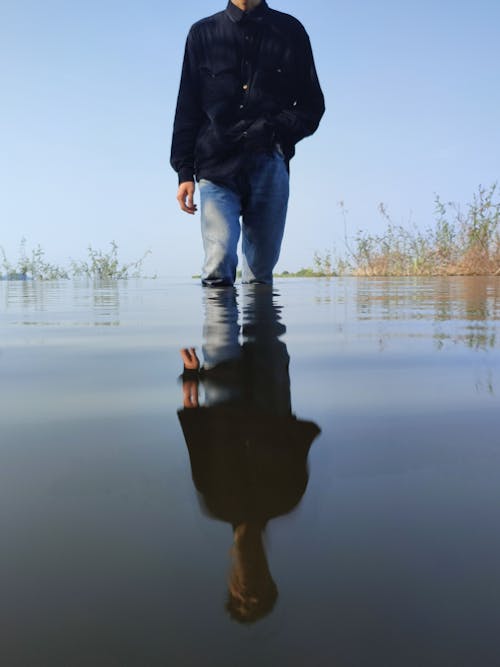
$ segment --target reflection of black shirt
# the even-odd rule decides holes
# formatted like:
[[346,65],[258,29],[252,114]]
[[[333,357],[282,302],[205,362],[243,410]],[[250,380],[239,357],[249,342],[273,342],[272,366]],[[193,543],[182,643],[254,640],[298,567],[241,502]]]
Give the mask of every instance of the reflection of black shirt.
[[217,518],[236,524],[250,520],[259,521],[264,524],[271,518],[290,512],[301,499],[308,481],[307,457],[310,446],[320,430],[311,422],[298,420],[292,415],[290,402],[289,357],[285,344],[272,336],[266,340],[261,333],[260,342],[248,341],[242,345],[240,357],[200,373],[199,380],[207,387],[221,387],[224,400],[206,407],[184,409],[178,413],[189,452],[194,483],[201,495],[208,513]]
[[292,415],[273,415],[238,407],[217,406],[212,408],[195,408],[178,411],[179,417],[189,452],[194,484],[201,495],[208,513],[216,518],[236,525],[244,521],[254,520],[264,524],[272,518],[290,512],[299,502],[306,488],[308,479],[307,457],[310,446],[320,430],[311,422],[298,420]]
[[241,310],[243,343],[239,343],[238,311],[234,287],[205,290],[204,358],[207,365],[199,371],[185,370],[182,379],[204,384],[204,407],[182,409],[178,414],[189,452],[194,483],[209,514],[234,525],[247,521],[259,522],[263,526],[269,519],[290,512],[300,501],[308,481],[307,457],[309,448],[320,430],[314,423],[299,420],[292,414],[289,369],[290,358],[285,343],[279,338],[287,330],[280,320],[281,308],[275,300],[276,295],[269,286],[258,285],[245,288]]
[[324,98],[318,81],[309,39],[305,30],[298,20],[286,14],[273,10],[263,1],[250,13],[243,12],[230,1],[226,10],[193,24],[187,39],[174,125],[171,156],[172,167],[178,172],[180,182],[193,180],[193,175],[217,182],[224,182],[231,178],[241,165],[247,152],[269,151],[279,142],[287,161],[294,155],[296,142],[315,131],[324,112]]

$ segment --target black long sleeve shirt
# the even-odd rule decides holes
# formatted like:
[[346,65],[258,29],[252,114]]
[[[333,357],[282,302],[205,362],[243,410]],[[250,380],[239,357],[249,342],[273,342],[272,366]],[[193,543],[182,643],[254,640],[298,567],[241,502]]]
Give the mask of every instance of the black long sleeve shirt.
[[204,178],[217,182],[230,182],[249,152],[271,151],[278,143],[288,162],[294,156],[296,143],[316,130],[325,109],[323,95],[318,80],[308,35],[299,21],[287,14],[273,10],[263,0],[252,12],[243,12],[229,0],[226,10],[193,24],[187,38],[173,131],[171,162],[181,182]]

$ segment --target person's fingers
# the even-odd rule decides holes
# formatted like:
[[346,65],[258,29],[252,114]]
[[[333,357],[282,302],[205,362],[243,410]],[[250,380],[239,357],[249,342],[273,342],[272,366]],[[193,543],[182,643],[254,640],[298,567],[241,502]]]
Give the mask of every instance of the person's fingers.
[[181,357],[184,364],[185,368],[190,369],[194,368],[193,367],[193,360],[191,352],[187,349],[183,349],[185,350],[181,350]]
[[199,360],[196,354],[195,348],[185,348],[180,350],[181,357],[185,368],[189,370],[197,370],[200,364]]
[[198,358],[196,352],[196,348],[192,347],[188,349],[188,353],[192,361],[198,362]]
[[187,383],[183,383],[183,401],[184,407],[189,407],[190,403],[190,388],[189,388]]
[[199,407],[198,387],[196,382],[183,382],[183,404],[185,408]]
[[196,408],[199,406],[198,395],[198,387],[196,383],[193,383],[193,385],[191,389],[191,393],[190,400],[191,406]]
[[180,191],[177,197],[177,200],[179,203],[181,210],[187,213],[193,213],[193,211],[187,207],[186,203],[186,199],[187,195],[184,191]]

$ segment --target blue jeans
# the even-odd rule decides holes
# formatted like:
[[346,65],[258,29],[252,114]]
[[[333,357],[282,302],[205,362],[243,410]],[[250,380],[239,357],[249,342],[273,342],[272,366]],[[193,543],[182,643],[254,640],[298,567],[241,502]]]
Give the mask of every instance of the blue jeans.
[[241,231],[243,260],[242,269],[242,283],[272,283],[272,272],[278,260],[284,231],[289,193],[289,174],[282,154],[277,149],[273,154],[261,153],[251,155],[241,172],[236,175],[231,186],[217,184],[205,179],[200,179],[201,217],[201,227],[205,258],[202,274],[202,284],[209,286],[233,285],[236,275],[237,261],[237,246]]

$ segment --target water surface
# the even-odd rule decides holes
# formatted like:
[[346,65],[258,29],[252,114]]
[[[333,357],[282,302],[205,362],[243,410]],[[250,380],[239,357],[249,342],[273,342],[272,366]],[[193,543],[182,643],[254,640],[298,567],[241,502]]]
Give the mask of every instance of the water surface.
[[[0,663],[9,667],[211,665],[303,665],[351,667],[500,665],[498,622],[500,608],[500,278],[449,278],[445,279],[278,279],[273,290],[248,288],[205,291],[193,281],[137,281],[98,283],[0,282],[0,574]],[[180,350],[194,348],[202,370],[183,371]]]

